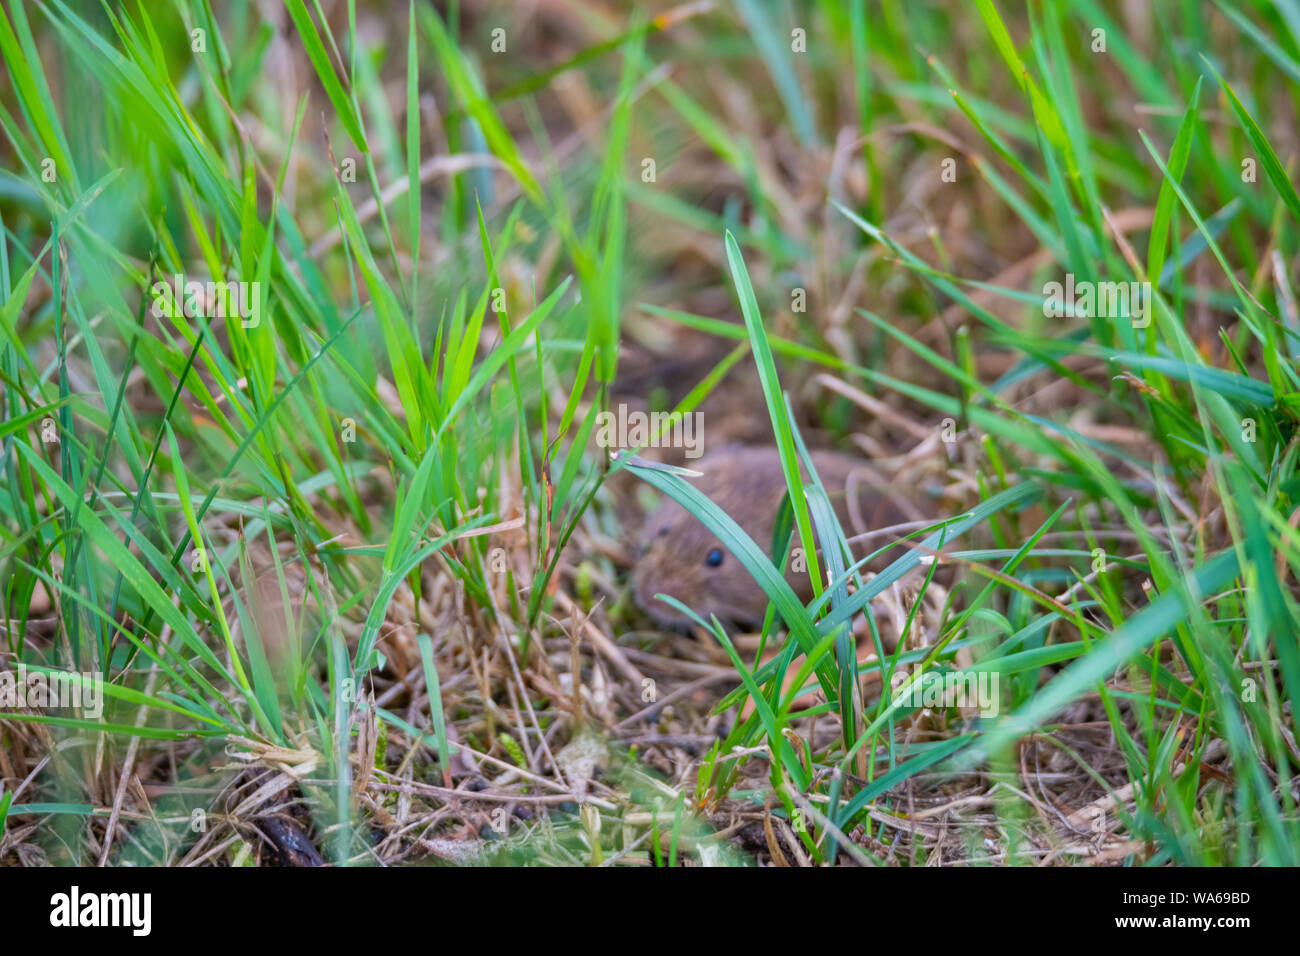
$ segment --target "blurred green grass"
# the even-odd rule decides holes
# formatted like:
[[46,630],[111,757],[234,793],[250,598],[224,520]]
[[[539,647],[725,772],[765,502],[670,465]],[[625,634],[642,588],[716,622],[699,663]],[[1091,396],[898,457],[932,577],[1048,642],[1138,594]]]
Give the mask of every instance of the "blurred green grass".
[[[206,780],[223,744],[262,760],[270,747],[320,755],[307,796],[335,861],[362,861],[374,809],[355,781],[411,771],[362,747],[382,732],[431,749],[444,785],[456,748],[447,724],[508,709],[516,753],[488,733],[484,753],[535,773],[546,764],[546,729],[567,717],[513,674],[558,627],[557,592],[600,516],[607,463],[590,434],[616,383],[620,356],[645,324],[702,329],[748,346],[792,494],[788,531],[804,545],[844,537],[800,478],[790,379],[819,366],[933,429],[952,419],[961,469],[981,498],[916,540],[946,552],[968,530],[988,547],[955,553],[963,576],[932,648],[858,660],[846,626],[923,552],[903,549],[891,572],[866,581],[847,553],[812,574],[821,600],[806,609],[782,590],[770,542],[747,542],[681,478],[634,464],[629,469],[707,519],[773,597],[772,660],[748,660],[714,627],[739,673],[725,702],[756,705],[701,756],[693,784],[651,806],[702,811],[740,793],[741,753],[773,755],[766,788],[788,820],[804,820],[803,794],[822,814],[794,833],[810,861],[833,860],[857,827],[888,845],[891,791],[941,770],[1011,785],[1027,745],[1055,746],[1103,791],[1127,791],[1107,826],[1129,843],[1126,862],[1247,865],[1300,863],[1294,701],[1300,682],[1295,623],[1297,319],[1292,291],[1300,202],[1293,181],[1300,14],[1294,2],[1155,5],[1139,13],[1090,0],[1012,6],[981,0],[961,19],[942,3],[743,3],[667,8],[649,21],[622,3],[573,4],[554,23],[514,22],[509,4],[316,5],[290,0],[275,27],[244,2],[88,7],[17,1],[0,14],[3,72],[0,272],[0,543],[7,658],[100,675],[112,689],[106,721],[15,711],[0,720],[64,736],[12,736],[13,767],[59,740],[187,748],[186,771]],[[455,693],[460,716],[445,713],[447,673],[467,668],[447,634],[418,643],[423,706],[399,718],[364,691],[394,664],[378,648],[400,605],[420,606],[432,564],[455,585],[495,660],[498,701]],[[1002,715],[915,742],[903,731],[916,710],[857,693],[873,672],[887,686],[900,665],[953,669],[960,650],[1005,680]],[[6,803],[0,823],[52,813],[47,851],[81,863],[92,848],[186,860],[186,839],[103,837],[95,771],[77,758]],[[150,316],[145,289],[172,274],[259,283],[263,320],[254,328],[197,315]],[[1068,272],[1080,283],[1150,281],[1145,316],[1046,315],[1039,289]],[[1062,737],[1063,711],[1095,694],[1123,765],[1122,784],[1095,771]],[[1088,420],[1144,439],[1120,444],[1076,428],[1075,407],[1026,402],[1036,386],[1072,383]],[[682,306],[694,292],[724,287],[744,322],[723,324]],[[291,642],[277,647],[248,581],[265,574]],[[57,623],[38,628],[29,612],[40,590],[55,603]],[[837,719],[836,741],[813,745],[810,717]],[[517,532],[503,589],[492,549]],[[995,277],[1042,249],[1046,255],[1005,287]],[[411,189],[433,157],[466,157]],[[998,807],[999,820],[1018,833],[1026,807]],[[807,288],[815,308],[791,312],[791,287]],[[1000,859],[1034,861],[1011,836]],[[1140,228],[1117,228],[1123,211],[1142,210]],[[1068,535],[1067,560],[1039,539]],[[825,701],[797,704],[813,677]],[[46,418],[56,419],[57,447],[40,440]]]

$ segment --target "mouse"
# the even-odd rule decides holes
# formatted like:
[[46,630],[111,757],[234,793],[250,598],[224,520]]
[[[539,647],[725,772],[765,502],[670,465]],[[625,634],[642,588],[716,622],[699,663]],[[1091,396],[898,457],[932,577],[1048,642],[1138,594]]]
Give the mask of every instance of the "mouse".
[[[645,518],[633,572],[633,597],[659,623],[682,629],[694,623],[689,617],[655,596],[660,592],[676,598],[708,622],[711,615],[737,626],[760,627],[769,599],[740,561],[705,526],[674,500],[667,498]],[[770,553],[776,516],[787,485],[776,446],[729,446],[709,452],[689,465],[701,475],[688,481],[730,515],[765,553]],[[828,494],[847,538],[919,518],[915,510],[860,458],[832,451],[811,452],[811,461]],[[803,602],[811,600],[813,587],[806,567],[797,571],[787,559],[785,577]],[[863,545],[852,545],[859,558],[887,544],[895,535],[874,536]],[[884,559],[885,564],[903,553],[894,548]],[[791,549],[799,546],[797,530],[791,536]],[[805,480],[808,470],[800,463]]]

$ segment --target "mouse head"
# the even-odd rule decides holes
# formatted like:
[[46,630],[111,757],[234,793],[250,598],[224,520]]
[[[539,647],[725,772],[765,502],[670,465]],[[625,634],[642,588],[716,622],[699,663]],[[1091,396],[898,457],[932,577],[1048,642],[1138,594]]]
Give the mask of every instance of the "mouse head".
[[[649,516],[642,530],[640,554],[634,569],[634,591],[637,602],[661,623],[687,627],[692,620],[654,596],[659,592],[676,598],[707,621],[711,615],[736,624],[760,625],[769,599],[739,560],[697,519],[670,498]],[[775,520],[788,487],[776,448],[731,446],[702,458],[695,487],[730,515],[765,553],[771,548]],[[831,453],[813,453],[814,464],[831,497],[842,527],[850,527],[850,510],[846,492],[850,477],[860,471],[860,461]],[[853,482],[855,503],[867,527],[880,528],[903,520],[879,489],[869,484],[870,476]],[[786,579],[805,602],[812,594],[807,573],[787,567]]]
[[691,619],[655,596],[659,592],[676,598],[707,621],[714,615],[724,622],[754,624],[761,622],[767,601],[766,596],[741,563],[702,523],[674,501],[667,500],[649,516],[643,530],[641,552],[634,569],[634,592],[637,603],[661,623],[681,627],[692,625]]

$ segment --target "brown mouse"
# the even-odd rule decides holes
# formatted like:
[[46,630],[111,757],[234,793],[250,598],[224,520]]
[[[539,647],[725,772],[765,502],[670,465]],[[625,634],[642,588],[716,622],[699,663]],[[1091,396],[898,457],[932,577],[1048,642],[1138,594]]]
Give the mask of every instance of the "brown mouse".
[[[646,520],[642,532],[641,551],[634,568],[634,592],[637,603],[660,622],[675,626],[691,624],[690,619],[654,595],[660,592],[675,597],[707,621],[712,614],[723,621],[752,626],[760,625],[768,602],[764,592],[740,562],[706,527],[672,499],[666,499]],[[776,447],[728,446],[687,464],[702,475],[689,481],[733,518],[766,554],[770,552],[776,515],[787,486]],[[832,452],[812,452],[812,462],[831,499],[847,537],[905,522],[920,516],[885,485],[860,459]],[[812,598],[811,582],[807,570],[795,571],[787,560],[786,578],[804,603]],[[854,551],[861,556],[890,542],[892,535],[876,536]],[[890,551],[888,561],[900,556],[902,551]],[[797,532],[793,533],[791,548],[798,547]]]

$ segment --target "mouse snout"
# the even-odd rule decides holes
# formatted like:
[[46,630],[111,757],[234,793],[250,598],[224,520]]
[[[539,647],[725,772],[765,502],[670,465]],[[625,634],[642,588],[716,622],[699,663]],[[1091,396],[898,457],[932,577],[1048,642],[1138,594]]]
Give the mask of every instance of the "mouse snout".
[[689,606],[693,606],[691,588],[682,584],[679,575],[664,572],[668,563],[674,560],[671,556],[660,553],[660,548],[650,548],[634,567],[632,587],[634,599],[639,606],[659,622],[678,626],[690,622],[687,617],[655,595],[661,593],[671,596]]

